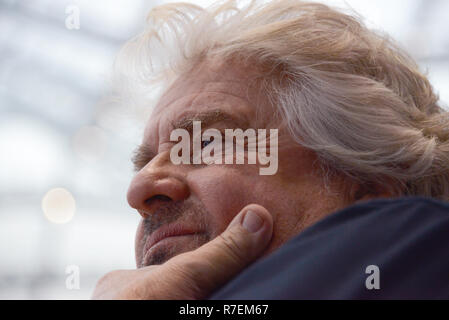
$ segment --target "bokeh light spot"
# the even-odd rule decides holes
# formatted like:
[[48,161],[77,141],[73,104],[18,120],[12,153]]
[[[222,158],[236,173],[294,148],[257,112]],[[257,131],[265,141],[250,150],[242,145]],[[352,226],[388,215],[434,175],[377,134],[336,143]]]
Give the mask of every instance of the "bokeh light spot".
[[51,222],[57,224],[64,224],[70,222],[74,216],[76,209],[76,203],[74,198],[70,192],[65,189],[61,188],[56,188],[47,192],[42,201],[42,209],[46,218]]

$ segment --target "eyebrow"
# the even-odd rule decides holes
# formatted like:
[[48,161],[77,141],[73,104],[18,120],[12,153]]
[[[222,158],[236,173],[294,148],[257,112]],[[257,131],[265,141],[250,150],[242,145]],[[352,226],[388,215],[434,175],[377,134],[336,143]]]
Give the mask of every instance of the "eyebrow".
[[244,121],[229,114],[220,110],[211,110],[209,111],[196,113],[194,114],[188,114],[177,120],[171,123],[172,130],[177,129],[183,129],[187,131],[192,134],[194,121],[200,121],[202,128],[211,126],[216,123],[226,123],[231,127],[235,127],[239,126],[242,127],[246,127],[248,124]]
[[[248,126],[248,122],[242,119],[233,116],[221,110],[213,110],[209,111],[187,114],[175,121],[171,122],[171,130],[179,129],[183,129],[187,131],[192,135],[194,121],[200,121],[202,128],[209,127],[216,123],[226,123],[231,128],[237,128],[246,129]],[[134,166],[134,170],[137,172],[147,165],[157,154],[147,144],[140,144],[133,153],[131,160]]]
[[131,161],[134,167],[134,171],[137,172],[139,171],[149,162],[157,155],[154,151],[145,144],[141,144],[134,150],[131,159]]

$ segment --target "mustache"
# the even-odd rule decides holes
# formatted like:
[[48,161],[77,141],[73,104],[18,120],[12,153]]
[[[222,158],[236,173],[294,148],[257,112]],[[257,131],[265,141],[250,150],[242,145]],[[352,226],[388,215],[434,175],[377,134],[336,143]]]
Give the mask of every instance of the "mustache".
[[143,228],[144,234],[143,238],[144,244],[150,235],[162,226],[177,221],[182,223],[182,221],[189,222],[189,224],[193,224],[197,225],[199,230],[203,230],[207,231],[209,229],[207,221],[208,213],[204,206],[200,204],[194,203],[191,201],[186,200],[167,203],[158,208],[157,210],[147,216],[143,221]]
[[175,203],[166,204],[162,206],[152,213],[147,215],[149,216],[143,221],[143,226],[145,234],[151,234],[156,230],[163,225],[176,221],[186,210],[185,205],[179,202],[173,202]]

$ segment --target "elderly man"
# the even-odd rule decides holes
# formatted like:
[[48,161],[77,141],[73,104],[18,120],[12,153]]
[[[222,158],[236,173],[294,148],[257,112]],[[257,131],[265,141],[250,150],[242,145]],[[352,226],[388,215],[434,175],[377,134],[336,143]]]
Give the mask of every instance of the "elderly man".
[[[413,61],[386,37],[370,31],[357,19],[321,4],[298,1],[281,0],[269,2],[253,1],[238,5],[233,1],[221,2],[206,10],[187,4],[171,4],[153,9],[148,18],[149,25],[145,32],[128,43],[118,58],[118,75],[122,87],[149,92],[159,87],[164,89],[148,121],[142,142],[134,158],[136,173],[128,191],[128,203],[142,215],[135,242],[137,270],[111,272],[100,280],[93,298],[144,299],[173,299],[238,298],[247,299],[382,298],[449,298],[448,270],[449,206],[443,202],[449,199],[449,115],[441,109],[429,82]],[[178,149],[179,136],[173,137],[174,130],[182,130],[195,141],[194,125],[200,125],[199,150],[221,145],[220,135],[203,135],[208,130],[223,134],[229,129],[254,130],[264,144],[257,144],[257,161],[224,161],[223,148],[213,149],[214,161],[173,161],[180,151],[185,160],[193,159],[189,141],[185,149]],[[263,148],[266,158],[275,152],[276,170],[264,176],[260,169],[268,164],[259,153]],[[246,136],[242,159],[248,160],[255,144]],[[260,137],[261,129],[271,133]],[[235,147],[225,145],[224,152]],[[238,151],[229,157],[242,156]]]

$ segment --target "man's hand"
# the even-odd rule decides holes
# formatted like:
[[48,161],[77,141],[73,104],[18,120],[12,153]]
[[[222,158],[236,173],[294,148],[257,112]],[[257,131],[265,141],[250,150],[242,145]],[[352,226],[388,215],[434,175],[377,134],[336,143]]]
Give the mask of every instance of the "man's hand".
[[147,267],[135,270],[115,271],[109,273],[98,281],[92,299],[204,299],[240,272],[250,263],[260,256],[271,240],[273,225],[272,217],[266,209],[258,205],[249,205],[242,210],[233,220],[221,235],[196,250],[178,255],[161,265]]

